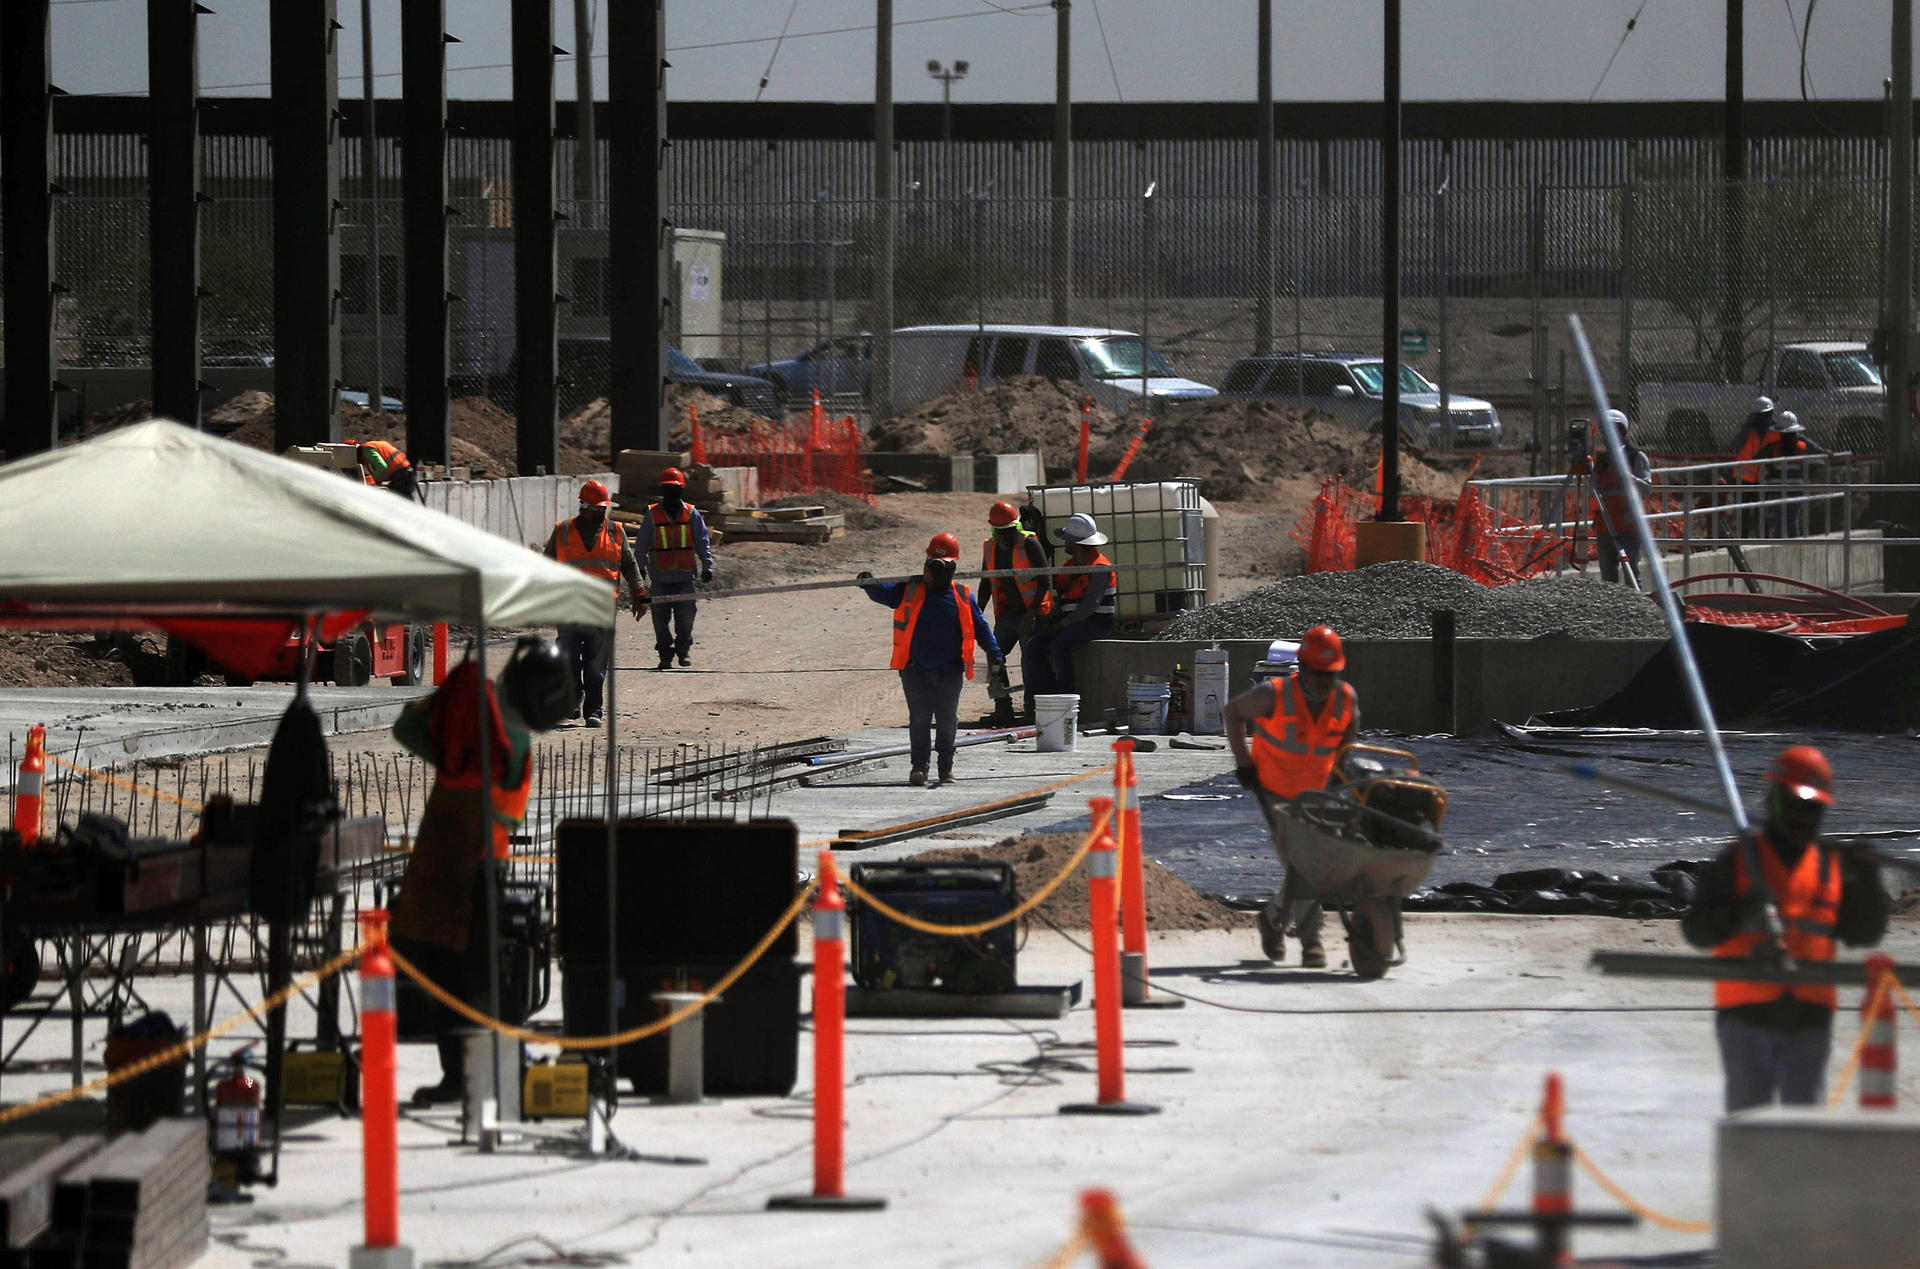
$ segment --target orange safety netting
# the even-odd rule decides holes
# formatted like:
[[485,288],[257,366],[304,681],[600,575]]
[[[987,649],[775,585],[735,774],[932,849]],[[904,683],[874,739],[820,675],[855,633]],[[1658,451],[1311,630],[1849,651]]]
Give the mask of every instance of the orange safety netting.
[[870,475],[864,457],[863,439],[854,418],[827,419],[816,392],[808,420],[798,423],[757,420],[745,430],[717,431],[701,425],[696,415],[692,420],[693,445],[713,467],[755,467],[762,498],[830,491],[874,502]]
[[[1549,570],[1567,547],[1564,537],[1527,525],[1490,507],[1475,489],[1468,488],[1455,500],[1404,495],[1399,501],[1403,517],[1426,524],[1428,561],[1449,568],[1489,585],[1519,580]],[[1307,572],[1347,571],[1355,566],[1358,522],[1377,514],[1378,499],[1330,477],[1290,535],[1307,549]]]

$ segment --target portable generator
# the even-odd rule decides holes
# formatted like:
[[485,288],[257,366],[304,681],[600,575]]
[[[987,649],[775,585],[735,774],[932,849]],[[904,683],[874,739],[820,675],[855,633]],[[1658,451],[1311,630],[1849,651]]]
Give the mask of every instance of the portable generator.
[[[928,934],[895,923],[868,904],[849,902],[853,976],[860,987],[877,990],[904,988],[982,995],[1012,992],[1016,986],[1016,922],[1008,922],[982,934],[963,937]],[[1018,905],[1013,866],[997,861],[939,863],[904,861],[854,865],[850,874],[854,882],[893,909],[934,924],[967,925],[1003,916]]]
[[592,1070],[587,1061],[576,1057],[563,1058],[530,1064],[526,1069],[523,1080],[522,1112],[528,1118],[585,1118],[589,1114]]

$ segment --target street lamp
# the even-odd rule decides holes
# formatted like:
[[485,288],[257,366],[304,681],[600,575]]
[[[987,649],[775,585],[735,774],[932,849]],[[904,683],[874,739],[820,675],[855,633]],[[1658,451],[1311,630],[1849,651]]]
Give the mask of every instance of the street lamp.
[[951,141],[951,86],[954,81],[963,79],[967,76],[970,63],[966,60],[957,60],[949,67],[937,59],[929,59],[926,64],[929,75],[943,83],[942,141]]

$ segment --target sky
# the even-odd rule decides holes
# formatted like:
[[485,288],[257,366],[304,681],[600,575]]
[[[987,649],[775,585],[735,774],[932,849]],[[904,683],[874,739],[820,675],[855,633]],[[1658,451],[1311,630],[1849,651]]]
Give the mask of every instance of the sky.
[[[1403,94],[1409,100],[1616,101],[1719,98],[1723,88],[1724,5],[1718,0],[1403,0]],[[666,0],[672,100],[867,101],[873,90],[873,0]],[[1072,76],[1075,101],[1251,100],[1256,96],[1255,0],[1074,0]],[[897,102],[939,101],[941,88],[924,70],[929,59],[970,62],[969,75],[952,88],[955,103],[1049,101],[1053,98],[1053,15],[1047,0],[895,0],[895,95]],[[1890,0],[1746,0],[1748,98],[1793,99],[1801,96],[1801,29],[1817,3],[1804,48],[1808,93],[1821,99],[1877,98],[1889,69]],[[1381,5],[1365,0],[1275,0],[1274,92],[1279,100],[1377,100],[1380,94]],[[145,0],[54,0],[53,80],[72,94],[145,92]],[[270,0],[204,0],[216,13],[201,19],[201,81],[207,94],[266,95]],[[447,0],[451,97],[484,100],[509,97],[508,0]],[[397,97],[400,0],[371,0],[377,93]],[[361,0],[339,0],[342,95],[361,95]],[[573,0],[554,0],[557,46],[574,50]],[[575,96],[570,57],[555,68],[559,98]],[[605,98],[604,41],[596,69],[597,96]],[[589,0],[599,25],[615,0]]]

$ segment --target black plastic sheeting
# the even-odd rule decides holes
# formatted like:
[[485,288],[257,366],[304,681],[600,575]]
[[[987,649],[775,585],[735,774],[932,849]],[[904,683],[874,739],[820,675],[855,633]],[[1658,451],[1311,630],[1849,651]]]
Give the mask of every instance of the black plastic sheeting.
[[[1920,627],[1909,624],[1890,630],[1822,641],[1705,623],[1687,625],[1689,642],[1714,711],[1723,726],[1749,727],[1768,726],[1842,729],[1886,733],[1920,728]],[[1576,725],[1672,728],[1692,727],[1693,719],[1671,645],[1649,661],[1620,692],[1600,705],[1543,716],[1541,722]]]
[[[1451,804],[1442,830],[1449,847],[1436,861],[1427,888],[1453,897],[1430,902],[1465,908],[1477,897],[1480,910],[1610,912],[1626,916],[1667,915],[1639,905],[1682,905],[1684,884],[1666,865],[1710,858],[1731,838],[1726,820],[1579,781],[1558,768],[1578,761],[1717,803],[1720,793],[1699,732],[1497,726],[1466,737],[1403,737],[1369,733],[1369,741],[1412,749],[1422,769],[1447,789]],[[1253,799],[1235,782],[1223,753],[1220,775],[1141,802],[1144,850],[1194,887],[1243,905],[1262,903],[1284,876]],[[1826,822],[1833,833],[1920,832],[1920,742],[1911,737],[1814,730],[1727,732],[1724,741],[1750,814],[1758,814],[1763,772],[1778,750],[1796,742],[1820,745],[1833,762],[1837,804]]]

